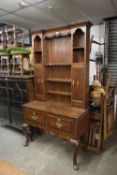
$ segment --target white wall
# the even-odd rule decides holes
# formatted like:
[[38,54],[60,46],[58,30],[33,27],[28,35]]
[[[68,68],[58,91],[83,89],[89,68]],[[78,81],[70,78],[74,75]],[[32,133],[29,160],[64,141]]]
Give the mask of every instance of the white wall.
[[[102,25],[96,25],[91,27],[90,36],[94,35],[94,40],[101,43],[104,43],[104,34],[105,36],[104,31],[104,24],[100,24]],[[104,48],[103,44],[102,46],[96,45],[98,44],[93,43],[91,48],[90,59],[96,60],[95,59],[96,55],[95,57],[96,52],[101,51],[102,55],[104,55]],[[91,85],[93,81],[93,78],[96,73],[96,69],[95,62],[91,62],[90,60],[90,64],[89,79],[89,84]]]

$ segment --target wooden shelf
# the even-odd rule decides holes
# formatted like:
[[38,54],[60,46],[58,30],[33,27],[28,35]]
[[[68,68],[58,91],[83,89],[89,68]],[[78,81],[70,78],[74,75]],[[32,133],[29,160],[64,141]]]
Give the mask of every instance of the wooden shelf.
[[54,78],[49,78],[45,80],[47,81],[56,82],[67,83],[71,83],[71,79],[66,79]]
[[40,50],[34,50],[34,54],[35,52],[38,53],[42,53],[42,51]]
[[71,96],[71,93],[69,92],[56,91],[52,90],[48,90],[47,93],[52,94],[65,96]]
[[45,66],[70,66],[71,68],[71,64],[64,63],[62,64],[63,63],[59,64],[54,63],[56,64],[52,63],[47,63],[49,64],[45,64]]
[[84,67],[84,63],[74,62],[72,66],[72,67],[83,68]]
[[74,47],[73,50],[84,50],[84,47]]

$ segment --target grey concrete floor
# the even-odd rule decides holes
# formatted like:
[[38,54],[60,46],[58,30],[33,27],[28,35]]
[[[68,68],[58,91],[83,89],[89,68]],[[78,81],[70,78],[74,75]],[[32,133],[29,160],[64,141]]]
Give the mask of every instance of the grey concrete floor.
[[36,138],[28,147],[24,147],[23,145],[25,140],[24,135],[20,131],[7,126],[0,125],[0,159],[3,159],[14,165],[21,170],[25,171],[28,175],[117,175],[117,130],[115,133],[113,137],[106,144],[103,149],[103,152],[99,155],[98,156],[94,154],[87,152],[83,152],[81,149],[79,154],[80,170],[75,172],[72,166],[72,162],[73,146],[58,138],[48,135],[43,135],[40,137],[36,137]]

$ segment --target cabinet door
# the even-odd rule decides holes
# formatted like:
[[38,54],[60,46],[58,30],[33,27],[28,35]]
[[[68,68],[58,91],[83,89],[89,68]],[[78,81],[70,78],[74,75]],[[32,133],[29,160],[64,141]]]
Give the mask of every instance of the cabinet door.
[[0,81],[0,121],[5,121],[3,122],[9,123],[10,122],[9,115],[9,110],[8,106],[9,102],[8,95],[8,91],[7,80],[6,82],[4,78],[3,81],[1,78]]
[[39,65],[35,66],[35,98],[38,100],[43,100],[43,75],[42,66],[37,66]]
[[84,82],[84,72],[83,68],[81,68],[73,67],[72,70],[72,99],[78,100],[79,101],[83,101],[83,97],[84,87],[83,88]]

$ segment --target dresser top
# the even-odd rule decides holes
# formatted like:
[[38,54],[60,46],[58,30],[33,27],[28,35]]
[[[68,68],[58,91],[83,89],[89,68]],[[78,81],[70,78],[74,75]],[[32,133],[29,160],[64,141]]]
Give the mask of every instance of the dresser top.
[[22,106],[26,109],[30,109],[37,110],[50,113],[61,115],[74,118],[78,118],[85,114],[88,111],[85,109],[78,108],[74,107],[70,107],[72,106],[67,104],[61,103],[59,103],[51,101],[43,102],[35,100],[33,101],[25,104]]

